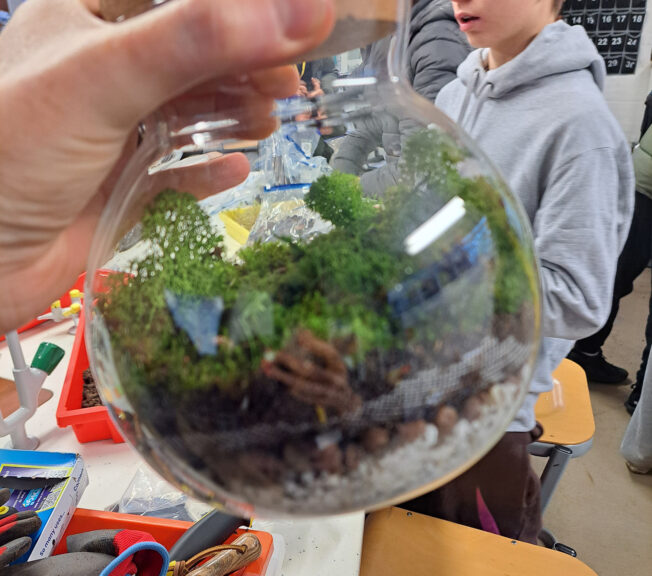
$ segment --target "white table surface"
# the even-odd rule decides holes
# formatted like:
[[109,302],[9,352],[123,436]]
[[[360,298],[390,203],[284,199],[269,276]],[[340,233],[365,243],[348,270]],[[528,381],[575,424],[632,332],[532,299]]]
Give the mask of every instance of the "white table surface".
[[[143,462],[139,455],[127,444],[116,444],[109,440],[82,444],[78,442],[71,428],[60,429],[56,423],[56,411],[74,339],[68,332],[72,322],[67,321],[59,324],[49,322],[20,335],[20,339],[26,361],[29,365],[40,343],[46,340],[58,345],[65,350],[66,356],[52,374],[46,379],[44,387],[53,391],[54,396],[39,408],[27,425],[27,433],[40,439],[39,451],[75,452],[81,455],[88,471],[90,482],[81,499],[79,507],[102,510],[119,500],[132,478],[136,470]],[[363,512],[335,517],[310,520],[285,521],[255,520],[254,528],[280,534],[285,538],[286,548],[281,575],[286,576],[357,576],[359,572],[360,555],[364,521]],[[0,377],[12,379],[12,364],[6,341],[0,344]],[[0,447],[8,447],[8,437],[0,438]]]

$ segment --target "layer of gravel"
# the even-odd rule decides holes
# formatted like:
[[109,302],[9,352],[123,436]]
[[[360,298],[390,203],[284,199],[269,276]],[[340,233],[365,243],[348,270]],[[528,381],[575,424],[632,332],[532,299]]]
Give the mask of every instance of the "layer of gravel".
[[238,490],[240,497],[261,507],[302,514],[338,512],[355,509],[368,508],[401,496],[426,485],[431,484],[461,468],[488,446],[488,442],[508,424],[507,419],[512,412],[519,388],[515,382],[492,385],[473,420],[461,418],[448,433],[442,435],[434,424],[427,424],[422,435],[414,441],[396,445],[378,456],[363,454],[357,468],[346,475],[304,473],[300,481],[288,480],[282,484],[264,487],[240,486]]

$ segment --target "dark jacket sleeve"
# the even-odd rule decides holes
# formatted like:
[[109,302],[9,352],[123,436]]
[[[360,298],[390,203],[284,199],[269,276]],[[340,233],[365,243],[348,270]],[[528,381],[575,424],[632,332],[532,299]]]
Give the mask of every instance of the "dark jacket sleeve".
[[[410,72],[410,80],[415,91],[433,103],[439,91],[456,77],[457,68],[472,50],[456,23],[449,20],[436,20],[426,24],[412,36],[408,49]],[[386,165],[363,175],[361,181],[365,195],[382,197],[387,187],[396,185],[399,179],[400,161],[388,161]],[[398,131],[402,150],[408,137],[423,127],[416,120],[401,114],[397,119]]]
[[[415,90],[433,103],[440,89],[456,77],[456,70],[471,50],[455,21],[438,19],[429,22],[413,33],[408,48],[409,70],[409,78]],[[406,115],[399,114],[390,121],[387,117],[382,121],[367,123],[348,136],[331,164],[335,169],[359,174],[368,154],[381,140],[377,130],[382,130],[382,139],[385,144],[399,138],[401,149],[410,134],[420,129],[420,123]],[[362,175],[361,182],[365,194],[374,197],[382,197],[387,187],[397,184],[400,168],[400,162],[393,154],[389,154],[387,163],[382,167]],[[394,134],[388,134],[388,127],[394,127]]]
[[371,116],[356,123],[356,129],[346,135],[342,140],[339,148],[332,158],[330,163],[333,169],[350,174],[360,175],[363,171],[363,167],[367,160],[368,155],[377,147],[382,144],[382,122],[375,116]]
[[337,79],[337,71],[332,57],[327,57],[317,60],[308,62],[301,64],[297,64],[297,69],[300,74],[303,68],[303,75],[300,77],[307,84],[310,90],[312,77],[316,78],[321,81],[321,86],[325,93],[329,93],[333,91],[332,86],[333,82]]
[[410,80],[415,91],[434,103],[439,91],[447,84],[455,79],[458,66],[464,61],[471,49],[456,22],[448,20],[436,20],[426,24],[412,36],[408,49],[410,70]]
[[642,138],[652,124],[652,92],[647,96],[645,106],[645,110],[644,117],[642,123],[641,130],[641,134],[640,138]]

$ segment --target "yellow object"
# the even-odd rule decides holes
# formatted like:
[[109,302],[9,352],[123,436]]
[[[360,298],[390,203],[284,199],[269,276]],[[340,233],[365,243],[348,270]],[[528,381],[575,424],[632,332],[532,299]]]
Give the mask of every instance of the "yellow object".
[[322,406],[319,405],[315,407],[317,418],[320,424],[326,424],[327,420],[327,416],[325,410]]
[[51,308],[61,308],[61,304],[60,300],[56,300],[51,304]]
[[246,206],[226,211],[222,213],[227,216],[246,229],[251,230],[260,212],[261,207],[259,203],[251,206]]
[[247,241],[250,232],[260,212],[260,204],[256,204],[251,206],[245,206],[221,212],[219,217],[225,225],[227,234],[240,245],[244,245]]
[[540,395],[535,407],[536,420],[541,423],[544,432],[537,442],[568,446],[581,444],[588,441],[594,436],[595,426],[586,376],[581,367],[565,358],[553,373],[553,377],[561,384],[561,390],[557,389]]
[[72,298],[80,298],[80,299],[84,297],[84,294],[80,291],[78,289],[74,289],[70,291],[69,292],[69,296]]
[[81,310],[81,305],[78,303],[73,303],[70,307],[63,312],[63,316],[66,317],[73,316],[71,315],[79,314]]
[[398,575],[423,576],[443,575],[474,576],[596,576],[595,572],[577,559],[557,551],[513,540],[457,524],[395,508],[389,508],[372,514],[366,519],[361,562],[360,576],[394,576]]

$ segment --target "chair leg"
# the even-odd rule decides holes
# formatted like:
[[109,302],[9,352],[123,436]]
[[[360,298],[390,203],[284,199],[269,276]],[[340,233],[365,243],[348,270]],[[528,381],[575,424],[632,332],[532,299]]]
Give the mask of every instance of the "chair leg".
[[547,463],[541,477],[541,507],[542,513],[545,511],[567,465],[573,454],[572,450],[565,446],[555,446],[551,452]]
[[538,538],[544,547],[561,552],[573,557],[577,557],[577,552],[571,547],[561,543],[557,540],[554,534],[544,527],[539,533]]
[[541,542],[546,548],[553,549],[557,542],[556,537],[548,530],[544,526],[541,530],[538,536],[538,538]]

